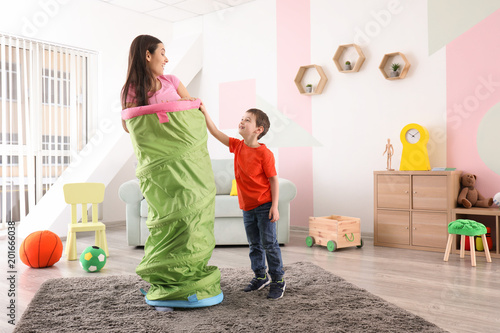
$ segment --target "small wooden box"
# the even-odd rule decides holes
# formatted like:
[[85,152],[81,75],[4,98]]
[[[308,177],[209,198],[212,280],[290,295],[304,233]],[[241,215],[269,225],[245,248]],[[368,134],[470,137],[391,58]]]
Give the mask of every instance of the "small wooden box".
[[309,217],[309,236],[306,240],[306,244],[309,246],[316,244],[323,246],[327,246],[328,250],[333,251],[339,248],[349,247],[353,246],[362,247],[362,242],[360,228],[360,218],[335,215],[320,217]]

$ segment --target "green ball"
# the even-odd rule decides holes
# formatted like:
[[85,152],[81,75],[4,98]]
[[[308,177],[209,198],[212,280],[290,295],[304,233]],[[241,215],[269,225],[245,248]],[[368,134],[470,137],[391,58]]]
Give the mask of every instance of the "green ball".
[[89,246],[84,250],[80,256],[80,264],[83,269],[88,272],[97,272],[101,270],[104,266],[106,262],[106,256],[105,251],[97,246]]

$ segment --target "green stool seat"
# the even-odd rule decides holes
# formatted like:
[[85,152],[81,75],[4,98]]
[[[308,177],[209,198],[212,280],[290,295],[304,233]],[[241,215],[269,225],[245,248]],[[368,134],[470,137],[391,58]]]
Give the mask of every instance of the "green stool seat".
[[448,230],[449,234],[456,234],[470,236],[475,236],[484,234],[488,233],[486,227],[481,223],[477,222],[473,220],[463,219],[459,219],[448,224]]
[[[487,230],[483,224],[473,220],[463,219],[459,219],[448,223],[448,232],[449,234],[444,257],[444,261],[448,261],[455,235],[461,235],[460,244],[460,258],[464,258],[465,252],[465,244],[466,236],[469,236],[471,263],[472,267],[476,266],[475,243],[474,236],[479,236],[482,238],[483,244],[487,244],[486,236]],[[491,262],[491,257],[489,251],[488,246],[484,246],[484,250],[486,259],[487,262]]]

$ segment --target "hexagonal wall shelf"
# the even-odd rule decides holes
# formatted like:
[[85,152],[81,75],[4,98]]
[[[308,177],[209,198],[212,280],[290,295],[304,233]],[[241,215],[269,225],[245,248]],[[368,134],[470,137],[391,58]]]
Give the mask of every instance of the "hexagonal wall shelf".
[[[344,73],[351,73],[358,72],[366,58],[365,57],[361,49],[358,45],[354,44],[348,44],[344,45],[340,45],[337,50],[333,58],[333,60],[339,72]],[[345,70],[345,61],[350,61],[352,66],[352,70]],[[354,55],[354,52],[351,51],[354,50],[357,55]],[[356,56],[355,60],[351,59]]]
[[[379,67],[380,70],[385,78],[389,80],[396,80],[405,78],[409,69],[411,65],[403,53],[398,52],[394,52],[394,53],[385,54],[383,58]],[[398,58],[401,59],[404,63],[403,69],[402,69],[400,74],[396,77],[390,77],[390,75],[388,75],[388,69],[389,71],[391,65],[394,58]]]
[[[313,64],[306,66],[301,66],[299,69],[294,81],[300,93],[306,95],[312,95],[321,94],[325,86],[328,79],[323,70],[321,66]],[[308,93],[304,88],[302,81],[307,70],[315,69],[320,76],[320,80],[317,85],[315,91]]]

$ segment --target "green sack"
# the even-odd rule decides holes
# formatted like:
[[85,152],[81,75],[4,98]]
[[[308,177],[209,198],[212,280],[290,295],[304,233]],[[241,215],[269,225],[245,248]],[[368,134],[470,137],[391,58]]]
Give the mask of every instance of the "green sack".
[[149,206],[147,224],[150,234],[144,246],[145,255],[135,271],[141,278],[150,283],[150,288],[146,295],[147,304],[177,307],[193,307],[213,305],[222,302],[222,293],[220,287],[220,271],[216,266],[207,266],[215,246],[214,227],[215,182],[207,146],[207,130],[204,116],[199,110],[200,100],[168,102],[123,110],[122,117],[126,122],[138,162],[136,174],[140,182],[140,188]]

